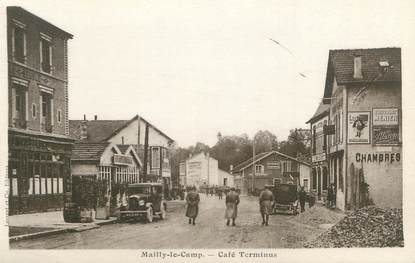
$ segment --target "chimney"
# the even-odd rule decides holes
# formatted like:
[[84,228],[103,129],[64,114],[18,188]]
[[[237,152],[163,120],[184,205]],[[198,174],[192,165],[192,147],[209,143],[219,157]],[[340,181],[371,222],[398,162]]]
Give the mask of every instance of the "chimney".
[[354,73],[353,78],[357,79],[361,79],[363,78],[362,73],[362,60],[361,56],[357,55],[355,55],[354,58]]
[[87,122],[86,117],[84,114],[84,119],[85,120],[81,121],[80,130],[80,140],[86,140],[88,136],[87,133]]
[[96,115],[94,115],[94,120],[97,120],[98,116]]
[[85,122],[86,120],[86,114],[84,114],[83,119]]

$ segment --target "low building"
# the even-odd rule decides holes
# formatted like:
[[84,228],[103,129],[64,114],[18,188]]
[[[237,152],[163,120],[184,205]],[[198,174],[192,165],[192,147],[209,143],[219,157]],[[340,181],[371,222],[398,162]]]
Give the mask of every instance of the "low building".
[[[88,145],[99,145],[95,158],[95,164],[99,166],[97,176],[110,170],[112,171],[112,177],[113,182],[137,182],[137,177],[139,182],[163,182],[167,194],[171,186],[171,174],[169,149],[174,141],[156,127],[144,119],[137,115],[130,120],[98,120],[96,115],[93,120],[87,120],[84,116],[84,120],[69,120],[71,136],[77,139],[75,147],[79,149]],[[85,160],[75,158],[73,163],[72,173],[78,172],[77,164],[85,163]],[[96,162],[99,158],[99,164]],[[119,174],[124,176],[119,177]]]
[[195,155],[188,156],[190,157],[180,164],[180,180],[183,186],[195,186],[198,188],[202,186],[233,186],[233,177],[231,174],[224,171],[218,168],[218,160],[210,157],[209,153],[202,152]]
[[257,192],[262,189],[267,185],[282,183],[292,183],[309,188],[311,167],[310,164],[279,152],[275,151],[271,151],[258,154],[255,156],[255,160],[252,158],[233,167],[232,173],[235,177],[235,184],[238,189],[240,189],[242,194],[251,194]]
[[68,135],[68,42],[73,36],[52,24],[20,7],[7,7],[7,46],[8,76],[8,155],[9,215],[13,214],[62,209],[66,198],[70,197],[71,187],[70,167],[71,159],[71,151],[74,141]]
[[323,103],[329,106],[329,126],[333,127],[332,132],[327,132],[327,159],[329,166],[330,181],[336,185],[336,206],[342,210],[352,210],[368,204],[373,204],[383,207],[402,207],[402,101],[401,78],[401,48],[378,48],[369,49],[330,50],[328,61]]

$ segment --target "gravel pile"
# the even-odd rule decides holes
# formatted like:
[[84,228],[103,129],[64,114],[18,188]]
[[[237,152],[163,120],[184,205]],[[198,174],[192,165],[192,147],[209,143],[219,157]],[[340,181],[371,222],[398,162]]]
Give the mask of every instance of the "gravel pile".
[[403,247],[403,232],[402,209],[384,209],[372,206],[362,208],[345,217],[328,231],[319,236],[314,240],[306,244],[305,247],[316,248],[341,247]]

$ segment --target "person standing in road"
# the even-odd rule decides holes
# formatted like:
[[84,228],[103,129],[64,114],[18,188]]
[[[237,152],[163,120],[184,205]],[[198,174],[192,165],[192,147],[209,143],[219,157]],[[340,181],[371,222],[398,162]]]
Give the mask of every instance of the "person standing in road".
[[218,199],[222,199],[223,193],[223,192],[222,188],[218,188],[217,192],[218,196]]
[[234,187],[232,187],[227,195],[225,199],[226,208],[225,217],[227,220],[226,226],[227,225],[228,227],[230,223],[230,219],[232,219],[232,226],[235,226],[235,220],[237,216],[237,207],[240,201],[239,196],[240,195],[236,192]]
[[301,208],[301,213],[305,211],[305,202],[307,197],[307,193],[305,192],[304,187],[301,187],[301,189],[299,193],[299,200]]
[[199,195],[196,191],[196,187],[194,185],[190,190],[186,197],[187,208],[186,211],[186,215],[189,219],[189,224],[191,224],[195,225],[195,220],[198,214],[198,205],[200,201],[200,199]]
[[269,189],[265,187],[263,191],[261,191],[259,198],[260,211],[262,218],[262,225],[264,225],[268,226],[269,216],[269,215],[272,211],[272,202],[274,199],[274,197],[272,193]]

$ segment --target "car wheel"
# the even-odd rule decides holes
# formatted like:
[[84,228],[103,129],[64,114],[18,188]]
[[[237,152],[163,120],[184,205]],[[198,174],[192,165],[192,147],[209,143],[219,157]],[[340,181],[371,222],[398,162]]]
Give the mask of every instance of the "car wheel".
[[160,219],[164,220],[165,219],[166,219],[167,212],[163,204],[161,207],[160,215]]
[[148,223],[151,223],[153,220],[153,211],[152,207],[149,207],[147,210],[146,218]]

